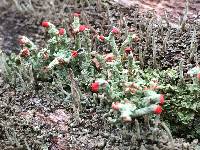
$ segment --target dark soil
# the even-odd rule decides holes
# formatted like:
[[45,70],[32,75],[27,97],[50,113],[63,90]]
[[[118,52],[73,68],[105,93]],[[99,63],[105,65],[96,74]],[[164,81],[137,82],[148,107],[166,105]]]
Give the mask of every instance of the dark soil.
[[[141,136],[139,139],[135,129],[135,124],[124,126],[110,124],[103,116],[108,110],[93,104],[89,95],[83,95],[84,111],[80,113],[80,119],[78,120],[71,107],[70,100],[64,100],[64,97],[58,98],[52,96],[52,93],[48,92],[48,85],[44,86],[42,90],[35,92],[31,92],[21,93],[14,90],[0,78],[0,108],[1,112],[0,119],[0,149],[5,150],[27,149],[40,150],[48,149],[53,150],[82,150],[87,149],[91,150],[95,149],[116,150],[132,150],[136,149],[145,150],[158,149],[169,150],[174,149],[179,150],[183,149],[196,150],[200,149],[198,146],[198,140],[194,140],[190,143],[183,139],[178,138],[174,139],[174,145],[171,141],[165,130],[160,128],[156,140],[152,136],[152,131],[141,120]],[[49,20],[59,26],[69,24],[71,11],[82,11],[87,17],[83,19],[85,23],[87,22],[95,29],[99,29],[102,33],[106,34],[113,25],[118,26],[124,31],[125,25],[120,23],[120,18],[126,17],[128,26],[134,28],[135,32],[139,34],[141,41],[136,47],[141,48],[145,55],[145,65],[152,64],[152,60],[148,57],[152,55],[152,45],[147,46],[142,42],[146,36],[145,30],[141,35],[142,28],[145,29],[149,21],[152,17],[149,13],[145,14],[138,11],[138,7],[127,8],[117,5],[109,5],[110,12],[108,17],[106,8],[99,8],[94,5],[89,7],[77,7],[60,3],[55,5],[55,10],[49,14],[43,13],[43,15],[33,14],[28,13],[24,14],[18,12],[11,7],[7,9],[3,8],[0,17],[0,48],[5,51],[18,51],[17,40],[18,35],[24,35],[29,37],[40,46],[44,45],[44,41],[43,30],[39,27],[42,20]],[[184,32],[180,32],[176,24],[173,24],[168,43],[167,50],[164,52],[158,50],[158,63],[163,69],[178,65],[180,58],[184,58],[185,64],[189,62],[194,65],[196,62],[188,59],[187,46],[190,46],[191,33],[193,30],[192,26],[195,26],[199,37],[200,25],[197,16],[190,19],[190,24]],[[163,26],[163,36],[160,35],[159,27],[155,26],[154,29],[159,31],[156,35],[156,42],[158,49],[161,49],[162,45],[163,37],[165,37],[168,30],[168,26]],[[136,48],[134,56],[138,57],[138,51]],[[96,46],[96,49],[100,51],[102,49]]]
[[104,110],[103,108],[92,104],[91,100],[88,100],[88,95],[83,95],[84,109],[81,113],[78,121],[75,119],[76,115],[72,113],[71,103],[62,99],[53,97],[49,92],[45,93],[44,89],[50,90],[48,89],[48,85],[43,85],[44,88],[36,94],[28,95],[31,92],[19,93],[11,88],[1,80],[1,95],[0,107],[1,111],[0,120],[1,118],[0,127],[0,140],[1,142],[0,149],[5,150],[27,149],[42,150],[46,149],[55,150],[82,150],[91,149],[89,150],[97,149],[114,150],[143,149],[154,150],[152,149],[179,150],[183,149],[196,150],[197,148],[198,140],[193,140],[192,144],[182,139],[174,139],[174,143],[171,142],[169,137],[161,127],[155,140],[152,135],[152,129],[151,129],[141,121],[140,126],[140,134],[137,133],[135,129],[135,123],[123,126],[119,124],[111,124],[103,117],[107,112],[109,110]]

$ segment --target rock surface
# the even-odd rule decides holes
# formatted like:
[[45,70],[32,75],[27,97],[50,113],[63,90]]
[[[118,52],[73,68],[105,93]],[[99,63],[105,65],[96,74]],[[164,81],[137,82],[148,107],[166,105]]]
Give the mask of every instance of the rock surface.
[[[163,15],[165,11],[165,10],[173,15],[173,17],[178,18],[180,14],[181,15],[183,14],[186,2],[186,0],[114,0],[114,1],[126,6],[128,6],[130,7],[136,4],[138,4],[142,11],[153,10],[151,9],[155,10],[156,14],[159,15]],[[189,0],[189,11],[188,13],[190,17],[193,17],[198,15],[198,11],[200,10],[200,1],[196,0]]]

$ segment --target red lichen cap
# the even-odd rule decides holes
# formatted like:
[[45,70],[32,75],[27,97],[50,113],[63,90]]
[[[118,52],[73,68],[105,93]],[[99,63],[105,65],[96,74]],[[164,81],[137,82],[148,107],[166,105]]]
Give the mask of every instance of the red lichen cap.
[[163,105],[165,100],[164,99],[164,95],[162,94],[160,94],[160,104]]
[[114,59],[114,54],[113,53],[109,53],[105,55],[104,58],[106,62],[112,62]]
[[60,28],[59,31],[59,35],[64,35],[65,33],[65,29],[64,28]]
[[99,35],[101,36],[98,36],[99,41],[104,42],[105,38],[103,35]]
[[113,102],[111,107],[113,108],[111,109],[118,110],[120,109],[119,106],[120,103],[118,102]]
[[197,79],[200,80],[200,73],[197,74]]
[[119,34],[120,32],[120,30],[118,28],[114,27],[113,28],[111,32],[114,34]]
[[158,105],[153,109],[155,110],[153,110],[155,114],[161,114],[162,110],[162,107],[159,105]]
[[25,45],[26,44],[26,40],[23,38],[19,38],[18,42],[20,46],[21,45]]
[[21,53],[20,56],[25,58],[29,56],[30,56],[30,52],[28,48],[24,48]]
[[90,87],[92,92],[96,93],[97,91],[98,93],[99,87],[99,83],[97,82],[93,82],[95,83],[92,83]]
[[133,50],[132,49],[131,47],[127,47],[124,49],[126,54],[131,54],[129,53]]
[[42,24],[43,27],[49,27],[49,22],[45,21],[43,21]]
[[78,56],[78,52],[76,51],[72,51],[71,54],[72,57],[74,58]]
[[87,29],[89,28],[85,25],[80,25],[79,28],[79,32],[82,32],[86,30]]
[[77,12],[73,14],[75,17],[80,17],[80,13],[77,13]]

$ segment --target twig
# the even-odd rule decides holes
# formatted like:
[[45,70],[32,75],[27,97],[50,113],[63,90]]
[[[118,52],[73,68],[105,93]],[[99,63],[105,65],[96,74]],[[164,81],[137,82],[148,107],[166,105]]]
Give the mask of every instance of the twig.
[[109,20],[111,25],[114,26],[113,21],[111,18],[111,14],[110,9],[108,5],[106,5],[107,14],[108,20]]
[[137,119],[135,119],[136,131],[137,135],[137,139],[141,139],[140,127],[139,123]]
[[184,68],[183,65],[183,59],[181,59],[179,65],[179,77],[182,84],[184,81],[183,68]]
[[77,116],[76,117],[78,120],[79,116],[79,111],[82,110],[80,100],[81,99],[80,90],[75,80],[73,70],[71,69],[69,69],[69,78],[71,82],[71,91],[74,104],[74,113],[75,111]]
[[28,144],[26,139],[24,139],[24,142],[26,146],[27,150],[31,150],[31,149]]
[[194,57],[194,55],[197,50],[196,39],[196,35],[197,35],[195,27],[194,28],[192,35],[190,46],[190,62]]
[[184,15],[181,22],[181,30],[184,31],[185,29],[186,22],[188,17],[189,5],[189,1],[187,0],[186,1],[184,13]]
[[156,33],[155,32],[153,33],[152,42],[153,56],[153,65],[155,69],[157,67],[156,62],[156,55],[157,51],[155,41],[155,35]]
[[97,0],[96,3],[97,8],[98,12],[101,12],[102,10],[102,4],[101,0]]
[[144,62],[143,53],[141,48],[139,48],[139,59],[141,67],[144,68]]
[[164,15],[164,20],[166,21],[168,28],[170,25],[167,12],[165,10]]
[[171,141],[174,146],[173,139],[173,138],[170,130],[164,122],[161,122],[160,125],[164,128],[168,135],[170,140],[170,143]]
[[167,48],[167,42],[169,38],[170,32],[170,30],[168,30],[166,35],[163,41],[163,46],[162,51],[165,52],[166,52]]
[[128,29],[127,22],[125,17],[122,17],[123,21],[124,21],[125,29],[125,35],[127,38],[128,34]]

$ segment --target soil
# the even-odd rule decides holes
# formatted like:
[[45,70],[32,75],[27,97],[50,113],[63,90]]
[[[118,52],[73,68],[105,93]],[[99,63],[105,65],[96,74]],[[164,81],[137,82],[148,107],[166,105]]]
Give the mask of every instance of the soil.
[[[89,94],[83,94],[83,103],[84,111],[80,113],[80,117],[77,121],[77,114],[73,113],[70,100],[65,99],[61,97],[56,98],[51,95],[48,85],[44,83],[42,90],[36,92],[27,91],[22,93],[15,90],[7,84],[0,77],[0,109],[2,113],[0,115],[0,149],[5,150],[27,149],[40,150],[48,149],[53,150],[83,150],[87,149],[124,150],[132,149],[149,150],[158,149],[169,150],[174,149],[179,150],[183,149],[196,150],[200,149],[200,146],[197,139],[190,141],[185,140],[187,139],[175,138],[172,143],[165,130],[159,127],[158,135],[156,139],[152,137],[152,129],[141,121],[139,137],[135,129],[135,124],[124,126],[109,123],[104,117],[108,110],[93,104]],[[65,5],[61,2],[55,5],[54,11],[46,12],[50,10],[39,11],[33,14],[19,12],[12,7],[0,7],[1,11],[0,20],[0,48],[5,51],[10,52],[19,50],[16,39],[20,35],[26,35],[32,40],[40,46],[44,45],[43,29],[39,27],[42,20],[49,20],[58,26],[70,23],[70,16],[71,12],[80,11],[84,12],[87,16],[84,22],[88,22],[92,28],[101,30],[105,35],[113,25],[118,26],[124,31],[125,25],[120,23],[120,18],[125,17],[129,27],[132,27],[139,36],[140,34],[141,44],[136,45],[145,52],[144,60],[147,60],[144,65],[152,64],[152,60],[148,57],[152,55],[152,45],[146,48],[142,41],[146,36],[146,32],[141,33],[139,29],[139,24],[141,21],[141,27],[145,29],[151,17],[150,13],[138,12],[138,6],[125,7],[110,1],[109,6],[110,11],[109,16],[105,8],[99,8],[95,5],[80,7],[71,4]],[[158,51],[158,57],[159,63],[163,69],[178,65],[180,58],[184,58],[186,64],[190,63],[195,65],[196,60],[189,60],[187,51],[187,47],[190,46],[191,33],[194,26],[199,36],[200,26],[198,15],[191,15],[189,22],[190,24],[185,31],[180,32],[177,23],[170,23],[173,27],[169,38],[167,50],[163,53]],[[150,4],[148,0],[144,5],[140,5],[143,1],[136,1],[139,5],[141,9],[148,6],[158,11],[162,5],[165,9],[166,2]],[[161,50],[163,38],[166,36],[168,26],[163,26],[164,31],[163,36],[156,35],[156,44]],[[137,58],[138,51],[137,49],[134,54]],[[189,13],[193,13],[198,6]],[[102,48],[96,47],[97,51]],[[159,11],[157,15],[162,15]],[[158,29],[158,25],[153,28]],[[182,2],[180,7],[182,10]],[[43,8],[41,6],[36,8]]]
[[[92,104],[92,100],[88,99],[88,95],[83,95],[83,102],[84,111],[80,113],[80,117],[77,121],[76,116],[77,115],[72,113],[72,104],[68,101],[62,100],[65,98],[54,98],[51,93],[49,93],[48,85],[43,85],[44,89],[40,90],[37,94],[30,94],[30,92],[20,93],[14,90],[1,80],[1,96],[0,107],[2,112],[0,116],[1,121],[0,124],[0,140],[1,142],[0,149],[5,150],[23,150],[27,149],[42,150],[46,149],[53,150],[84,150],[88,149],[92,150],[94,149],[117,150],[126,150],[130,149],[134,150],[145,149],[152,150],[156,149],[173,150],[179,150],[183,149],[196,150],[198,149],[198,140],[194,139],[191,143],[184,139],[178,138],[174,138],[173,143],[164,129],[159,128],[157,137],[153,138],[152,131],[153,133],[153,123],[150,129],[145,123],[140,122],[140,134],[135,129],[135,123],[127,125],[109,123],[108,120],[103,117],[108,111],[97,105]],[[47,93],[43,92],[46,88]]]

